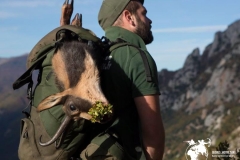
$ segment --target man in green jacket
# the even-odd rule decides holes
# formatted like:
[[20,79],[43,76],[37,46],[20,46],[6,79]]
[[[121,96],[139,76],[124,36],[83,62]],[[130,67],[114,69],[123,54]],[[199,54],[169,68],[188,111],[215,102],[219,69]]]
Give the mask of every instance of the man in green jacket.
[[[99,24],[103,29],[105,31],[106,37],[112,41],[116,41],[120,39],[129,43],[137,47],[134,47],[130,45],[122,46],[113,50],[108,58],[108,62],[104,69],[102,77],[102,87],[105,94],[111,104],[113,104],[115,116],[114,121],[106,132],[93,139],[91,143],[81,154],[81,159],[112,160],[133,160],[138,159],[157,160],[161,160],[163,155],[165,134],[160,111],[159,96],[160,94],[158,84],[157,70],[155,62],[147,50],[146,45],[153,41],[153,36],[151,30],[151,25],[152,21],[146,16],[147,12],[146,8],[143,6],[144,0],[104,0],[100,9],[98,17]],[[152,78],[151,82],[146,80],[146,67],[139,51],[142,50],[146,56]]]

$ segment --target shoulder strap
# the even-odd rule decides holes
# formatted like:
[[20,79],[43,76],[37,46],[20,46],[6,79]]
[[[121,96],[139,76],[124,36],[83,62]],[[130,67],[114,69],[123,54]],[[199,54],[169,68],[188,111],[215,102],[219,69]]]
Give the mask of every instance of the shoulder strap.
[[153,81],[151,73],[150,68],[147,57],[144,51],[143,51],[137,46],[127,42],[121,39],[117,39],[117,42],[111,46],[109,50],[110,52],[110,53],[114,50],[121,47],[126,46],[130,46],[136,48],[139,52],[142,58],[144,64],[146,76],[146,80],[147,82],[151,82]]
[[46,56],[49,52],[50,51],[55,47],[53,46],[48,48],[47,47],[45,54],[44,54],[39,58],[38,59],[31,67],[27,69],[27,71],[22,74],[13,84],[13,88],[14,90],[18,89],[27,83],[31,82],[32,80],[32,74],[34,70],[38,68],[42,61]]

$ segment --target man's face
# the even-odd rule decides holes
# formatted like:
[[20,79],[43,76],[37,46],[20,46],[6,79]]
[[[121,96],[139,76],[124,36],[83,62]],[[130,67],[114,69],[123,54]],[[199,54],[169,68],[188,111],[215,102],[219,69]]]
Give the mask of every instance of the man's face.
[[146,16],[147,12],[147,11],[141,4],[140,7],[137,11],[136,15],[135,15],[137,26],[136,24],[136,28],[135,33],[139,35],[143,40],[145,43],[146,44],[150,44],[153,40],[153,36],[151,30],[151,25],[152,21]]

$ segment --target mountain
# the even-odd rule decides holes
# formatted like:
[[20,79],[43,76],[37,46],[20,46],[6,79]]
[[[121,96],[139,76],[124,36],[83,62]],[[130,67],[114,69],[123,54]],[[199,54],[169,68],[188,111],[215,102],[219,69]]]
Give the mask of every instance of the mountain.
[[0,61],[0,127],[0,155],[1,159],[6,160],[13,160],[17,159],[17,151],[19,139],[20,135],[19,136],[20,130],[20,120],[24,115],[20,112],[27,106],[26,91],[26,86],[20,89],[15,91],[12,89],[12,85],[15,80],[25,71],[26,67],[25,62],[27,57],[28,56],[24,55],[19,57],[5,59],[1,58]]
[[211,149],[216,150],[215,148],[219,143],[219,142],[227,140],[230,145],[230,149],[235,150],[234,148],[240,148],[240,144],[238,143],[240,130],[239,124],[240,120],[240,44],[240,19],[230,25],[228,27],[224,32],[216,32],[213,43],[212,43],[207,46],[201,56],[198,48],[194,49],[191,54],[188,55],[182,68],[176,71],[169,71],[165,69],[159,72],[159,84],[161,91],[160,101],[165,127],[167,136],[166,145],[165,159],[185,159],[184,155],[185,149],[189,146],[183,141],[188,141],[192,139],[199,140],[211,139],[212,145]]
[[[158,74],[159,82],[159,86],[161,91],[160,102],[162,114],[166,135],[166,143],[164,159],[169,160],[186,160],[185,152],[192,139],[195,141],[206,140],[211,140],[211,145],[208,149],[210,155],[208,159],[211,159],[211,151],[215,151],[218,144],[226,140],[229,142],[231,151],[235,151],[236,148],[240,148],[239,140],[240,128],[239,126],[240,120],[240,32],[240,19],[230,25],[225,31],[216,33],[213,42],[206,47],[201,55],[198,48],[194,49],[188,56],[185,61],[183,67],[175,71],[170,71],[166,69],[161,70]],[[23,116],[21,112],[28,104],[26,97],[26,86],[17,90],[13,91],[12,86],[13,82],[26,70],[26,62],[27,54],[23,56],[5,59],[0,57],[0,141],[0,158],[6,160],[13,160],[17,159],[17,150],[19,139],[20,120]]]
[[10,59],[8,58],[0,58],[0,65],[8,61]]
[[19,109],[19,106],[26,105],[26,101],[24,96],[23,98],[23,94],[21,94],[24,90],[22,89],[14,91],[13,92],[12,86],[13,82],[26,70],[26,65],[25,63],[27,55],[24,55],[22,56],[9,59],[0,59],[0,75],[2,75],[0,78],[0,99],[1,101],[0,106],[0,110],[14,110]]

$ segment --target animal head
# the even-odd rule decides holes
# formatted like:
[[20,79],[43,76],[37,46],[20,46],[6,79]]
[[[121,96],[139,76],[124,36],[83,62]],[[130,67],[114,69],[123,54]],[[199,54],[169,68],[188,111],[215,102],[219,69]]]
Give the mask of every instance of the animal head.
[[94,50],[90,48],[87,44],[81,42],[75,41],[70,42],[64,42],[59,48],[52,58],[52,66],[56,79],[56,83],[62,92],[52,95],[48,97],[41,102],[37,108],[39,112],[40,111],[53,107],[59,104],[63,104],[63,109],[67,116],[69,116],[76,120],[80,118],[91,119],[91,116],[87,114],[88,111],[93,105],[96,101],[100,101],[107,105],[109,103],[102,92],[100,85],[99,71],[97,63],[97,57],[95,57]]

